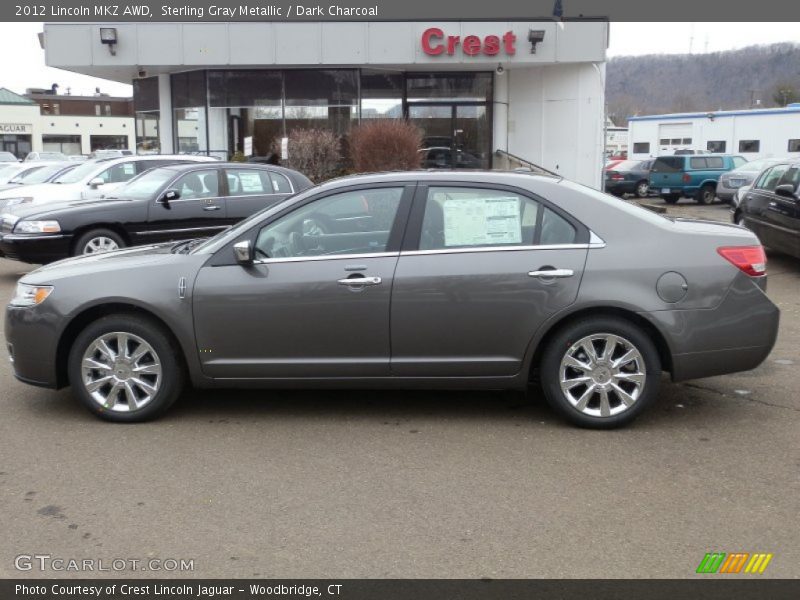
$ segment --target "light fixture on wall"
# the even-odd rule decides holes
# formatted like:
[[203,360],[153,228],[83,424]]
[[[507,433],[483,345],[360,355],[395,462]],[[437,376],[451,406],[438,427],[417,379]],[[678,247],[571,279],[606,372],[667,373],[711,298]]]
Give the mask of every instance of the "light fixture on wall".
[[117,43],[117,29],[112,27],[101,27],[99,30],[100,36],[100,40],[102,44],[108,45],[110,54],[112,55],[116,55],[115,47]]
[[530,53],[535,55],[536,51],[536,46],[544,40],[545,34],[545,30],[534,30],[530,29],[528,35],[528,40],[531,44],[531,48]]

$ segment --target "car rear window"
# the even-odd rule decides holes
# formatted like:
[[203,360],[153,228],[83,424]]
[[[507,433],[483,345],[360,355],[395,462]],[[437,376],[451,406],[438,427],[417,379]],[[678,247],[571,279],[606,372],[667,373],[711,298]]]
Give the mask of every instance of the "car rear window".
[[681,157],[671,157],[659,157],[653,162],[652,172],[673,173],[682,171],[684,167],[684,159]]

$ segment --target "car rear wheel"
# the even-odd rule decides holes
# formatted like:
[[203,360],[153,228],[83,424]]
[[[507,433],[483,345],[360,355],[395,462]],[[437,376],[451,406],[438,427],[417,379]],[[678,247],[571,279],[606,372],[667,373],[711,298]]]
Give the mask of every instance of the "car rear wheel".
[[636,186],[635,192],[638,198],[646,198],[649,194],[649,183],[643,180],[638,182]]
[[109,229],[95,229],[85,233],[77,239],[74,246],[72,255],[75,256],[97,254],[111,251],[126,247],[125,240],[117,233]]
[[697,195],[697,200],[699,204],[705,205],[709,205],[714,201],[715,197],[715,188],[710,185],[704,185],[700,190]]
[[679,201],[680,196],[676,194],[669,194],[663,196],[664,201],[668,204],[675,204]]
[[101,318],[87,326],[76,338],[68,357],[68,375],[73,391],[87,408],[101,419],[118,422],[135,422],[148,420],[159,416],[173,404],[183,388],[185,376],[179,349],[163,328],[146,318],[137,315],[119,314]]
[[636,418],[657,396],[661,367],[658,352],[652,340],[639,328],[628,321],[614,317],[591,317],[569,325],[557,332],[544,351],[540,365],[540,376],[545,397],[554,410],[573,424],[583,427],[605,429],[622,426]]

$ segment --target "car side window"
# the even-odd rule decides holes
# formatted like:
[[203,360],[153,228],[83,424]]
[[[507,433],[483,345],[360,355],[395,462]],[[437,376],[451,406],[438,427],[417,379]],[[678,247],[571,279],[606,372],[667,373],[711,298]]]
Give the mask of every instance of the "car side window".
[[117,164],[105,170],[96,177],[102,179],[104,183],[118,183],[127,181],[137,174],[136,165],[132,162],[126,162]]
[[706,158],[699,158],[692,157],[690,160],[690,169],[703,169],[708,167],[707,160]]
[[272,193],[284,194],[288,194],[292,193],[292,187],[287,177],[282,174],[273,171],[269,173],[272,183]]
[[539,244],[544,245],[571,244],[575,242],[577,231],[574,226],[561,216],[545,206],[542,221]]
[[202,198],[210,198],[219,196],[218,174],[216,169],[210,169],[208,170],[192,171],[178,178],[170,187],[177,190],[180,194],[180,199],[184,200]]
[[399,186],[345,191],[315,200],[292,211],[261,229],[255,243],[256,258],[287,258],[377,253],[386,251],[405,187]]
[[724,168],[724,162],[722,157],[706,157],[706,163],[708,168],[713,169],[720,169]]
[[792,167],[787,170],[779,180],[777,185],[784,185],[788,184],[794,186],[795,190],[800,182],[800,168]]
[[251,169],[228,169],[226,175],[229,196],[263,195],[276,193],[273,190],[273,185],[268,172]]
[[438,250],[452,248],[461,248],[503,246],[529,246],[534,244],[540,208],[539,203],[529,198],[502,190],[462,187],[429,187],[420,237],[420,250]]
[[772,192],[777,186],[778,182],[784,174],[789,169],[789,165],[782,164],[784,165],[776,165],[766,172],[759,178],[759,183],[755,186],[759,189],[761,189]]

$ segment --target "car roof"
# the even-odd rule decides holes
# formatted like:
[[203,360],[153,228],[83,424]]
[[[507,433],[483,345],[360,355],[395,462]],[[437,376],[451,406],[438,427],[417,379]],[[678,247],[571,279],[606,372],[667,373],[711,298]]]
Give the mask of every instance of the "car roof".
[[[226,162],[215,160],[213,161],[192,162],[186,163],[179,163],[164,165],[159,168],[183,172],[195,169],[199,169],[218,168],[222,167],[226,168],[249,169],[263,170],[280,172],[287,175],[295,175],[300,173],[294,170],[283,167],[277,165],[258,163]],[[173,157],[177,159],[180,157]]]
[[390,171],[346,176],[327,181],[319,185],[316,189],[329,189],[354,185],[377,183],[388,183],[395,182],[402,183],[418,181],[429,182],[456,183],[476,183],[510,185],[526,188],[530,185],[531,181],[552,182],[560,182],[563,178],[559,176],[535,173],[531,171],[508,171],[498,170],[432,169],[430,170],[398,171]]

